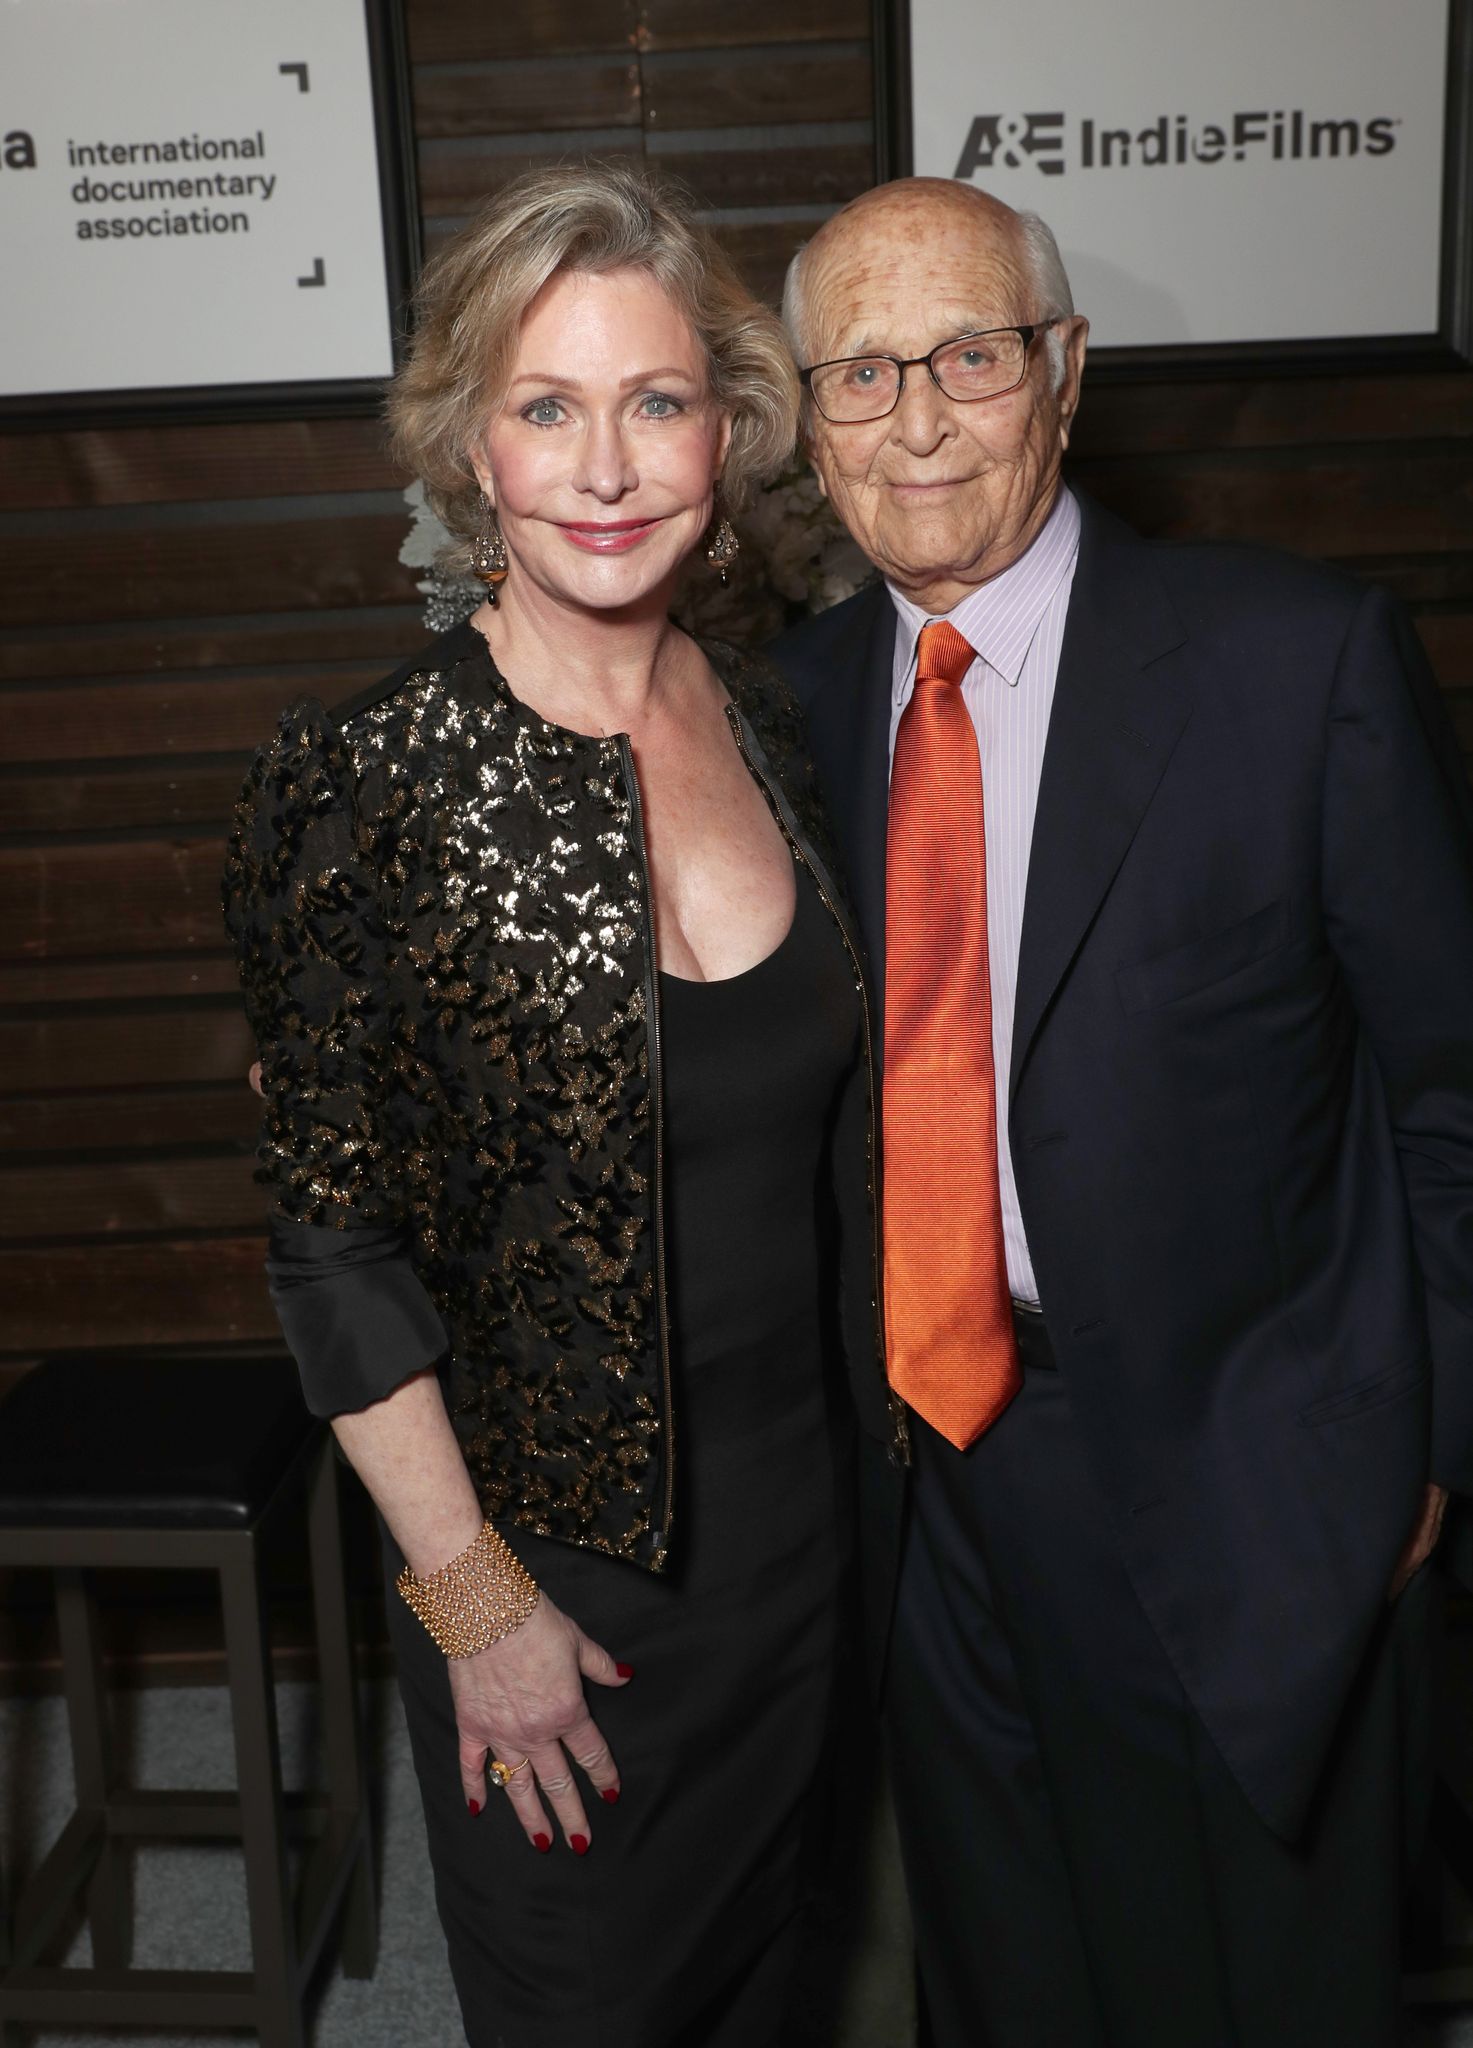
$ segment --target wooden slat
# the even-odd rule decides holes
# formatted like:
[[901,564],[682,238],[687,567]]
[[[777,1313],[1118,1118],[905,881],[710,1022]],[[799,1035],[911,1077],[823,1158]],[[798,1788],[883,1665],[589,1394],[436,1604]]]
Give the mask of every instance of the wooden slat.
[[180,1147],[190,1145],[254,1145],[261,1105],[243,1078],[217,1088],[99,1092],[31,1098],[0,1098],[0,1151],[11,1154],[57,1154]]
[[182,999],[210,996],[237,997],[239,989],[235,957],[226,950],[223,929],[220,952],[210,956],[202,948],[184,957],[0,963],[0,1010],[16,1006]]
[[264,1229],[269,1200],[266,1191],[253,1182],[253,1160],[244,1152],[215,1157],[27,1166],[0,1171],[0,1239],[9,1241],[122,1234],[137,1236],[209,1230],[253,1232]]
[[420,70],[414,76],[414,125],[420,140],[527,133],[538,130],[603,129],[641,125],[640,70],[631,57],[570,62],[553,60],[494,63],[453,70]]
[[362,516],[238,525],[208,523],[79,531],[68,547],[51,536],[11,536],[5,542],[6,575],[0,581],[0,626],[20,626],[52,620],[62,612],[78,621],[131,618],[185,618],[197,614],[339,608],[359,604],[407,603],[415,598],[414,574],[396,560],[407,529],[407,517],[368,512]]
[[1417,629],[1439,682],[1448,690],[1473,687],[1473,612],[1456,614],[1423,614],[1416,619]]
[[1452,723],[1465,756],[1473,757],[1473,687],[1445,692],[1445,699]]
[[644,50],[724,48],[753,44],[870,39],[872,14],[870,0],[740,0],[640,0],[639,43]]
[[220,877],[223,862],[221,842],[215,838],[6,849],[0,852],[0,958],[67,957],[90,954],[164,953],[219,946],[221,939]]
[[211,1006],[201,1002],[170,1011],[106,1013],[0,1020],[0,1070],[7,1092],[34,1094],[63,1090],[91,1092],[116,1087],[160,1087],[204,1082],[231,1086],[242,1083],[256,1052],[240,1004]]
[[1165,383],[1158,378],[1138,383],[1092,382],[1086,368],[1084,394],[1070,442],[1076,458],[1199,450],[1298,447],[1326,444],[1473,438],[1473,389],[1468,378],[1450,374]]
[[223,831],[239,792],[250,757],[241,752],[216,761],[179,768],[165,765],[113,773],[98,771],[74,775],[30,775],[0,779],[0,830],[9,834],[79,831],[94,833],[112,830],[217,826]]
[[[0,781],[0,831],[11,834],[216,826],[224,836],[249,763],[251,751],[243,749],[218,759],[177,768],[165,762],[130,771],[14,776]],[[1467,614],[1431,614],[1420,618],[1419,629],[1435,671],[1445,685],[1473,682],[1473,617]],[[256,711],[255,736],[263,740],[284,700],[269,684],[247,704],[226,691],[205,684],[189,712],[191,722],[210,723],[212,712],[238,726]],[[123,747],[146,737],[128,717],[127,686],[120,692],[88,692],[105,700],[104,715],[96,724],[68,725],[65,737],[108,755],[123,750],[109,745],[104,735],[117,730]],[[168,725],[170,739],[176,735],[177,691],[168,703],[150,709],[150,717]],[[34,726],[28,718],[21,743],[34,745]]]
[[416,593],[412,603],[376,612],[359,607],[311,616],[209,619],[198,622],[90,625],[76,622],[65,630],[19,631],[0,635],[0,682],[157,673],[200,668],[240,669],[252,664],[293,664],[370,659],[373,666],[362,670],[366,680],[389,671],[429,639],[422,618],[422,598]]
[[734,260],[746,284],[763,301],[776,308],[780,302],[786,271],[793,255],[817,231],[829,209],[801,218],[788,218],[775,222],[727,224],[718,217],[711,225],[714,236]]
[[826,52],[809,56],[799,51],[735,50],[695,63],[650,55],[643,65],[643,91],[646,126],[660,130],[693,129],[789,122],[869,120],[873,107],[872,67],[867,46],[852,46],[838,53]]
[[[419,151],[419,183],[421,204],[427,216],[469,214],[485,199],[502,190],[527,168],[561,162],[571,154],[566,144],[560,141],[545,143],[529,137],[523,146],[510,148],[476,147],[470,143],[450,145],[427,142]],[[604,143],[596,154],[604,158],[641,154],[639,131],[632,130],[617,143]]]
[[[1437,605],[1473,605],[1473,550],[1441,556],[1400,556],[1388,552],[1360,556],[1344,564],[1367,581],[1380,584],[1410,606]],[[1300,544],[1301,553],[1312,545],[1312,536],[1305,535]]]
[[329,705],[343,702],[379,678],[383,671],[377,668],[270,670],[209,680],[154,679],[113,683],[52,685],[12,691],[0,699],[10,761],[60,762],[226,752],[245,755],[266,741],[285,707],[300,698],[317,698]]
[[0,1295],[7,1307],[0,1329],[0,1348],[14,1356],[36,1351],[254,1340],[279,1341],[279,1330],[263,1280],[264,1242],[255,1236],[176,1242],[159,1241],[112,1246],[105,1243],[46,1251],[16,1250],[0,1253]]
[[459,63],[529,56],[613,52],[633,47],[636,19],[633,0],[536,0],[536,4],[488,4],[488,0],[408,0],[407,23],[410,57],[415,65],[433,62]]
[[873,182],[873,152],[867,143],[841,142],[792,145],[774,136],[773,147],[760,149],[672,150],[651,157],[652,166],[687,183],[704,206],[711,209],[792,206],[832,208],[859,194]]
[[210,499],[240,499],[293,493],[392,489],[405,481],[387,460],[383,424],[371,419],[224,424],[208,429],[162,426],[0,436],[0,509],[47,509]]
[[1414,553],[1473,548],[1473,495],[1467,490],[1468,458],[1437,453],[1416,456],[1382,455],[1368,450],[1363,460],[1296,465],[1227,464],[1211,460],[1170,466],[1117,460],[1074,464],[1074,473],[1099,498],[1149,535],[1178,538],[1238,538],[1345,559],[1382,554],[1392,546]]

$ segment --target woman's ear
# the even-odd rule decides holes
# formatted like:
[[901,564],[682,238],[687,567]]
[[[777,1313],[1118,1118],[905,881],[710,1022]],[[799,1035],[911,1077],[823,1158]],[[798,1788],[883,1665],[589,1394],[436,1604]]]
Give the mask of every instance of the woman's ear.
[[729,413],[723,412],[718,415],[718,433],[716,446],[713,452],[713,472],[715,479],[719,482],[724,472],[729,454],[733,431],[733,420]]
[[484,445],[485,436],[478,442],[474,441],[467,445],[465,453],[483,494],[494,509],[495,499],[494,480]]

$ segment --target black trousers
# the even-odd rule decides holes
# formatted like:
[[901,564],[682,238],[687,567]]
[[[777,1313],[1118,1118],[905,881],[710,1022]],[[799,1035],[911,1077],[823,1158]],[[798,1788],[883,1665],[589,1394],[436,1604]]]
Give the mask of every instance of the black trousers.
[[1306,1837],[1287,1845],[1259,1821],[1189,1705],[1129,1583],[1075,1429],[1063,1374],[1025,1367],[1025,1386],[997,1425],[964,1455],[920,1423],[914,1497],[902,1571],[888,1710],[888,1740],[933,2048],[1390,2048],[1397,2036],[1398,1915],[1410,1814],[1426,1753],[1427,1573],[1422,1573],[1387,1617],[1361,1675]]

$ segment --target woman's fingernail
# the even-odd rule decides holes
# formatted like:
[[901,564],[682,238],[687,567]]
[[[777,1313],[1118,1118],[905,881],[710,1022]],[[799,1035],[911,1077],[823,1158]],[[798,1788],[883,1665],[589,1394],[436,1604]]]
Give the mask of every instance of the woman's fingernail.
[[481,1806],[479,1802],[471,1798],[468,1802],[468,1808],[469,1812],[472,1817],[477,1817],[481,1811]]
[[552,1844],[551,1837],[545,1833],[539,1832],[532,1837],[533,1845],[539,1853],[545,1854],[551,1851]]
[[589,1838],[582,1834],[573,1834],[569,1839],[571,1849],[575,1855],[581,1857],[587,1855],[590,1845]]
[[600,1796],[605,1803],[612,1805],[618,1803],[620,1798],[620,1787],[609,1787],[602,1790]]
[[616,1672],[619,1678],[628,1680],[634,1676],[633,1666],[619,1661],[616,1665]]

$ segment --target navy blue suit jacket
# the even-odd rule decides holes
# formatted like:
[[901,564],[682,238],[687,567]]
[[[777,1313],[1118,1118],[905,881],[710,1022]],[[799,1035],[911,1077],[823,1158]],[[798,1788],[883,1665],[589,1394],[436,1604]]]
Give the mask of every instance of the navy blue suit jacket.
[[[1149,543],[1087,501],[1038,799],[1025,902],[1008,1123],[1022,1213],[1048,1324],[1137,1593],[1198,1712],[1256,1808],[1283,1835],[1298,1831],[1428,1477],[1473,1492],[1473,854],[1469,796],[1435,688],[1409,623],[1386,595],[1334,572],[1260,549]],[[796,629],[771,650],[798,690],[868,948],[875,992],[883,991],[887,754],[894,614],[878,586]]]

